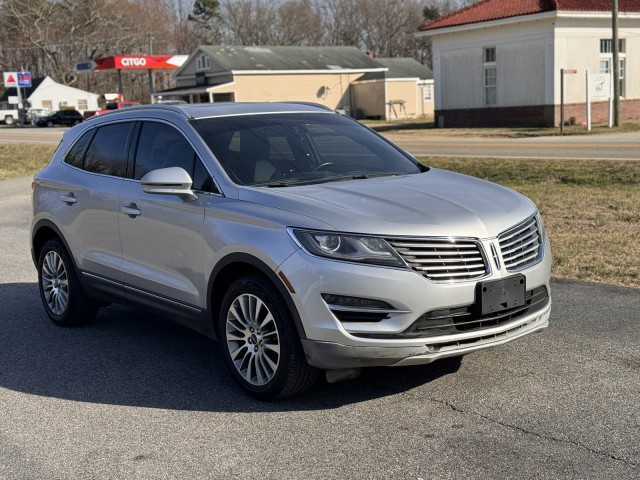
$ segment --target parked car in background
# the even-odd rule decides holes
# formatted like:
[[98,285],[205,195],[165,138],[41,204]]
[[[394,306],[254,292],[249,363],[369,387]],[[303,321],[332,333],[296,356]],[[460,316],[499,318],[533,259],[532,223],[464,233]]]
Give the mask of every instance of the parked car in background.
[[43,308],[54,323],[67,326],[91,322],[100,306],[113,302],[132,304],[167,316],[219,341],[234,379],[249,393],[260,398],[282,398],[307,390],[322,371],[330,382],[356,377],[362,367],[418,365],[507,343],[548,326],[551,306],[550,288],[551,252],[541,217],[535,205],[523,195],[487,181],[427,166],[354,120],[319,105],[286,103],[137,106],[88,120],[66,133],[49,164],[34,177],[31,245]]
[[53,111],[48,109],[40,108],[33,108],[29,110],[30,118],[30,122],[32,125],[36,125],[38,119],[44,117],[53,113]]
[[73,126],[83,122],[83,116],[76,110],[60,110],[52,112],[45,116],[38,118],[35,123],[38,127],[52,127],[57,125],[66,126]]
[[19,112],[17,108],[12,108],[4,109],[0,108],[0,123],[4,123],[6,125],[13,125],[19,121]]

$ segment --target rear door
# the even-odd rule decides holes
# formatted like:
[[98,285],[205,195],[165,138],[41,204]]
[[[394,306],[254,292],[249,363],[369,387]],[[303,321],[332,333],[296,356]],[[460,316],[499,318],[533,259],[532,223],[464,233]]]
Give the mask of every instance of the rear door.
[[86,131],[66,155],[64,161],[69,167],[63,178],[57,183],[58,208],[53,212],[57,220],[83,274],[92,278],[109,281],[117,280],[120,275],[121,261],[121,252],[118,221],[118,203],[124,175],[127,167],[128,145],[132,122],[124,122],[104,126]]

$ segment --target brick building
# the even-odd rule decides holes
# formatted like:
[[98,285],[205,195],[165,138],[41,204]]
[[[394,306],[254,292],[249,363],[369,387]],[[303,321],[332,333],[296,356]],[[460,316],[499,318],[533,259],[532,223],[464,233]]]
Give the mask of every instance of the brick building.
[[[610,0],[484,0],[471,6],[421,26],[418,36],[431,36],[433,47],[433,71],[435,87],[435,117],[438,126],[523,126],[560,125],[561,68],[571,73],[564,75],[565,91],[565,118],[574,117],[579,124],[586,118],[586,70],[593,74],[612,74],[612,20]],[[621,119],[640,118],[640,0],[619,0],[619,31],[621,111]],[[609,101],[603,99],[592,103],[593,122],[607,122]]]

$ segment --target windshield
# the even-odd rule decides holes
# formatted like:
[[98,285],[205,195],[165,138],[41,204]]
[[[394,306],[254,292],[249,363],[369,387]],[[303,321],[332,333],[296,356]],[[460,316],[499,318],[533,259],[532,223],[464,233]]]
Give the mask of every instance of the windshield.
[[355,121],[337,114],[329,113],[293,113],[278,114],[235,116],[195,120],[191,123],[210,148],[228,174],[235,182],[243,185],[277,187],[389,175],[402,175],[419,173],[427,170],[407,155]]

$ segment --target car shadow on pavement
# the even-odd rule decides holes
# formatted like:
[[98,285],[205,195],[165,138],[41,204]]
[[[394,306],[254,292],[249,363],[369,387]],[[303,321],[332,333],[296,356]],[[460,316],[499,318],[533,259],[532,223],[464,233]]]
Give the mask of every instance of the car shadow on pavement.
[[308,392],[280,402],[261,402],[250,397],[236,384],[227,368],[220,344],[185,328],[140,310],[114,305],[101,309],[95,321],[87,326],[72,328],[57,327],[48,319],[40,302],[37,283],[0,284],[0,304],[6,307],[0,313],[0,387],[24,393],[74,401],[178,410],[237,412],[315,410],[337,408],[343,405],[381,398],[405,392],[458,370],[461,362],[458,357],[418,367],[364,369],[360,378],[329,385],[322,379]]

